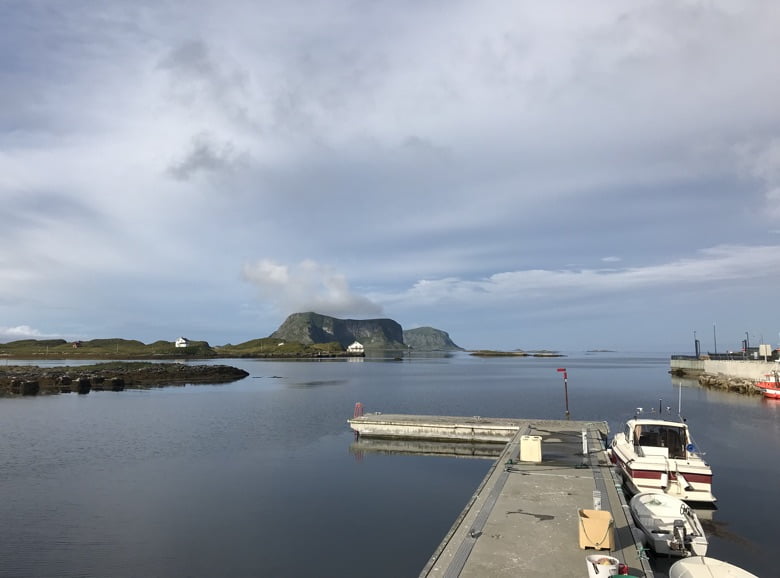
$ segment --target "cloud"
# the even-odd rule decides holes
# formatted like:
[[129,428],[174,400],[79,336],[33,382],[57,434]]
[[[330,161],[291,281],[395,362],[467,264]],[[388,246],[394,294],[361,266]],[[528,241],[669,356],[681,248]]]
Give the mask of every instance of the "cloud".
[[0,326],[0,340],[6,341],[10,341],[30,338],[35,339],[47,337],[38,330],[26,325],[20,325],[13,327],[4,327]]
[[243,277],[258,289],[261,298],[272,303],[277,310],[285,314],[309,311],[341,317],[361,317],[382,315],[382,307],[369,299],[352,292],[345,276],[337,272],[333,268],[308,260],[293,266],[281,265],[267,258],[256,262],[244,264]]
[[551,304],[566,299],[579,300],[595,298],[612,299],[621,294],[628,296],[643,292],[670,289],[680,291],[697,286],[716,286],[728,282],[751,283],[762,279],[775,277],[780,268],[780,246],[719,246],[700,251],[698,257],[681,259],[662,264],[628,268],[547,270],[543,269],[521,270],[497,273],[482,279],[470,280],[453,277],[418,281],[410,288],[398,294],[373,295],[374,299],[387,303],[423,306],[447,304],[459,304],[471,307],[490,307],[522,302],[537,301]]
[[186,181],[198,173],[217,173],[231,170],[242,162],[242,155],[237,154],[231,142],[219,142],[211,135],[207,133],[201,133],[192,138],[190,149],[183,158],[170,164],[166,172],[177,180]]
[[746,176],[756,181],[761,185],[768,211],[774,218],[780,217],[780,138],[771,138],[739,143],[734,147],[740,168]]
[[[177,104],[185,108],[199,111],[199,115],[211,108],[235,120],[246,121],[247,73],[224,51],[215,50],[214,44],[199,39],[184,41],[173,45],[167,53],[161,57],[157,69],[167,74],[167,95]],[[222,40],[218,45],[225,45]]]
[[[47,2],[0,1],[0,213],[0,317],[9,326],[72,328],[69,332],[121,334],[131,320],[136,336],[157,338],[166,325],[194,334],[180,323],[193,318],[231,340],[255,337],[258,325],[277,326],[269,311],[325,310],[340,315],[410,312],[410,318],[429,325],[427,306],[464,331],[492,332],[511,315],[598,302],[645,320],[647,305],[687,298],[681,319],[701,309],[701,294],[720,290],[726,301],[743,305],[742,317],[766,318],[764,304],[754,297],[773,266],[780,211],[780,86],[775,75],[780,3],[764,0],[746,3],[692,0],[670,5],[610,0],[576,10],[566,2],[489,2],[489,8],[464,1],[382,3],[346,0],[275,3],[198,1],[135,2],[74,0],[61,9]],[[250,280],[269,307],[251,305],[251,289]],[[275,259],[245,264],[259,255]],[[763,281],[757,290],[746,279]]]

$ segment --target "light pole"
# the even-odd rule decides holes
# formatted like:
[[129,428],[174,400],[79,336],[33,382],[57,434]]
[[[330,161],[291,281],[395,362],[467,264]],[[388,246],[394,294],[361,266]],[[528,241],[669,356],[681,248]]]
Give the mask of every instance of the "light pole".
[[714,353],[717,354],[717,344],[716,329],[716,325],[717,324],[713,323],[713,329],[714,349]]
[[568,401],[568,394],[567,373],[566,368],[558,368],[556,372],[562,372],[563,374],[564,385],[565,399],[565,415],[568,417],[570,415]]

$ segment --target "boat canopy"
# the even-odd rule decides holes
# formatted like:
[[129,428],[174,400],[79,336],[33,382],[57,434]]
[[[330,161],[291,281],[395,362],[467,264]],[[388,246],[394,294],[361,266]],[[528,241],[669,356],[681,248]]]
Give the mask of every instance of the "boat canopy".
[[626,438],[632,440],[634,445],[644,448],[665,448],[669,458],[686,458],[686,448],[688,444],[687,427],[683,424],[676,424],[671,422],[649,421],[636,420],[633,423],[629,422]]

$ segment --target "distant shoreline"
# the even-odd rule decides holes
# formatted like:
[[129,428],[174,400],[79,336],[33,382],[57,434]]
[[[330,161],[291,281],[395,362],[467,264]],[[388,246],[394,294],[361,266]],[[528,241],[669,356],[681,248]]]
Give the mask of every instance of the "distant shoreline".
[[510,351],[488,350],[476,350],[468,352],[470,355],[480,357],[565,357],[565,355],[557,352],[549,351]]

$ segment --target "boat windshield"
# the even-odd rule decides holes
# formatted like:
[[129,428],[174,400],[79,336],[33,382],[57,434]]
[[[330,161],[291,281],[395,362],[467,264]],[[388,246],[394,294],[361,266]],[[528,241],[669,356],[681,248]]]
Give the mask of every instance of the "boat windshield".
[[634,443],[640,446],[667,448],[669,458],[686,458],[686,438],[684,427],[656,424],[641,424],[634,427]]

